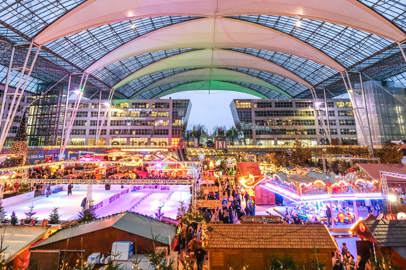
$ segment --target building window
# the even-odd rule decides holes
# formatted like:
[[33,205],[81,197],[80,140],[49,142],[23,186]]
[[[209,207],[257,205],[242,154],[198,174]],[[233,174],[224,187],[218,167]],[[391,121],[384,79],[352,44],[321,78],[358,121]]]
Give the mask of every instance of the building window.
[[275,102],[275,107],[278,108],[289,108],[293,107],[293,106],[292,102]]
[[250,109],[251,107],[251,102],[249,101],[236,101],[235,103],[235,107],[238,109]]
[[354,129],[340,129],[340,133],[343,135],[356,135],[356,130]]
[[339,111],[338,112],[338,116],[342,116],[353,117],[353,112],[349,110],[341,110]]
[[77,111],[76,117],[80,117],[78,118],[84,117],[88,117],[88,112],[86,111],[79,111],[78,113]]

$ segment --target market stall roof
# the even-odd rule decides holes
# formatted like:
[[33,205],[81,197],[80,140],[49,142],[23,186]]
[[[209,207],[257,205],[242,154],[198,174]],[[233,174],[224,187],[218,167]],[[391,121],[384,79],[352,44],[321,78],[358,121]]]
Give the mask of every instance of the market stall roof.
[[36,245],[35,248],[43,246],[56,242],[74,237],[109,228],[113,228],[146,238],[153,240],[155,236],[156,240],[164,244],[169,245],[169,237],[172,238],[175,234],[175,226],[162,222],[152,218],[135,213],[129,212],[124,212],[88,223],[82,224],[72,227],[60,230],[58,232],[42,242]]
[[6,249],[4,254],[5,258],[4,259],[8,262],[14,259],[18,254],[29,246],[42,238],[47,231],[49,229],[47,228],[36,226],[2,226],[0,229],[0,233],[4,235],[3,245]]
[[389,164],[369,163],[358,163],[357,166],[366,174],[372,179],[375,180],[380,180],[380,172],[383,171],[397,173],[406,174],[406,166],[405,166],[401,164]]
[[378,220],[368,220],[364,222],[368,230],[372,235],[378,246],[383,247],[406,247],[406,220],[389,220],[382,219]]
[[296,224],[209,224],[207,230],[207,248],[212,249],[218,248],[225,249],[250,249],[254,248],[273,249],[321,249],[329,249],[333,250],[337,249],[337,245],[331,236],[328,230],[324,225],[318,224],[294,225]]

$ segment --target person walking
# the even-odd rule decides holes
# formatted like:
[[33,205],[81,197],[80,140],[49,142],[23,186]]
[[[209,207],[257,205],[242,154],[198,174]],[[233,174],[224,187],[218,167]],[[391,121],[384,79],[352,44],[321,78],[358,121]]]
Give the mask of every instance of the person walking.
[[68,196],[73,194],[72,193],[73,186],[74,185],[70,184],[69,183],[67,192]]
[[332,212],[330,207],[328,205],[326,209],[326,214],[328,225],[329,228],[332,224]]

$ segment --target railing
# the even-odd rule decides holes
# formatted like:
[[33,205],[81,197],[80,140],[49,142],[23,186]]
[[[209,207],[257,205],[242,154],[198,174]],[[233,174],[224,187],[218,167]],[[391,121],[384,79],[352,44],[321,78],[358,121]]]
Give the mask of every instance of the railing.
[[[4,168],[0,169],[0,173],[8,172],[25,170],[27,169],[39,167],[43,167],[59,165],[76,165],[95,164],[102,165],[100,164],[130,166],[135,166],[134,162],[128,161],[86,161],[72,160],[70,161],[62,161],[43,163],[29,165],[14,167]],[[190,167],[195,165],[199,163],[195,162],[187,161],[180,162],[173,161],[146,161],[148,162],[144,162],[144,164],[182,164],[185,166]]]
[[68,183],[75,184],[114,184],[121,185],[119,184],[128,185],[126,184],[133,185],[191,185],[193,181],[192,179],[153,179],[147,178],[149,179],[102,179],[98,180],[92,179],[15,179],[20,182],[25,183],[29,182],[33,183],[37,183],[66,184],[70,184]]

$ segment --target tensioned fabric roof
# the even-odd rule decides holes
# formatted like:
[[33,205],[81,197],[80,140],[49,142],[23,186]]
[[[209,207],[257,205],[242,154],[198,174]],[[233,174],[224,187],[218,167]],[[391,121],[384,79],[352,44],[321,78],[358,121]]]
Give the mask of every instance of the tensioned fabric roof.
[[[371,79],[403,82],[406,65],[399,48],[406,40],[406,3],[402,0],[338,0],[330,1],[308,0],[149,0],[27,0],[15,1],[8,0],[0,2],[0,40],[5,41],[0,43],[0,80],[4,83],[12,44],[17,45],[32,41],[42,46],[39,59],[29,82],[28,91],[42,90],[38,85],[53,83],[69,73],[86,72],[91,74],[86,90],[90,94],[99,90],[108,91],[114,87],[116,95],[122,97],[153,98],[166,92],[183,91],[188,87],[194,88],[198,85],[209,88],[216,86],[225,89],[235,87],[236,91],[253,91],[258,95],[272,98],[305,97],[309,92],[309,88],[326,88],[331,95],[341,94],[344,89],[341,84],[340,74],[343,70],[361,72]],[[25,51],[19,47],[17,60],[21,62]],[[15,84],[17,74],[13,70],[11,84]]]

